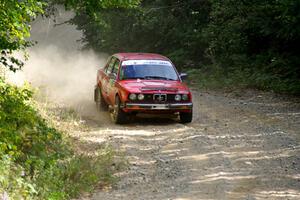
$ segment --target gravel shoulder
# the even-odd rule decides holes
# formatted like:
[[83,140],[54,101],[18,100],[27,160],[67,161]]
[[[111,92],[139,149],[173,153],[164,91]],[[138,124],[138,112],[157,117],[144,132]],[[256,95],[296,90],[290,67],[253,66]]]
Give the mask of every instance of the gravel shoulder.
[[107,112],[96,112],[93,105],[87,104],[82,109],[82,116],[89,126],[90,131],[82,132],[74,132],[73,135],[93,145],[108,143],[124,153],[129,163],[128,168],[116,175],[121,179],[116,185],[109,189],[98,191],[91,195],[81,199],[139,199],[188,200],[211,199],[245,199],[249,200],[260,199],[300,199],[300,102],[299,98],[277,96],[273,94],[254,91],[248,91],[240,95],[195,91],[193,92],[194,102],[194,119],[192,123],[185,125],[181,124],[175,119],[167,119],[160,116],[153,118],[137,117],[132,123],[121,126],[112,124]]

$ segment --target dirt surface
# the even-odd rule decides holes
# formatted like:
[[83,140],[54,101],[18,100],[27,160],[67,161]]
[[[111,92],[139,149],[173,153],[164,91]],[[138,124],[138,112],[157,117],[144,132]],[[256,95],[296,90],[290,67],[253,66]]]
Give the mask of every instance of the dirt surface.
[[233,94],[213,93],[194,91],[194,121],[190,124],[185,125],[178,123],[177,119],[151,118],[136,117],[131,124],[119,126],[111,123],[108,112],[95,112],[94,104],[81,108],[84,118],[91,130],[87,132],[74,132],[73,134],[82,140],[94,145],[108,142],[121,151],[124,151],[129,163],[128,169],[118,174],[120,181],[109,190],[97,191],[92,195],[81,199],[101,199],[105,200],[122,199],[136,199],[141,200],[156,199],[169,200],[234,199],[256,200],[261,199],[300,199],[300,106],[299,99],[277,96],[273,94],[254,91],[248,91],[241,95]]

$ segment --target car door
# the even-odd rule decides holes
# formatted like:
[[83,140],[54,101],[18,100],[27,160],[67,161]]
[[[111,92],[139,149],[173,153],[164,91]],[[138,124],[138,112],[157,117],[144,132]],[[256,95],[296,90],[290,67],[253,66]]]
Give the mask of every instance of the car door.
[[109,89],[110,85],[109,83],[110,79],[110,75],[113,69],[115,61],[116,61],[116,58],[114,57],[112,57],[108,63],[107,66],[104,71],[105,75],[103,78],[102,83],[102,93],[104,98],[109,101]]
[[109,102],[110,100],[111,104],[113,104],[115,100],[115,95],[117,92],[116,83],[120,66],[120,60],[116,58],[111,72],[109,76],[109,81],[107,86],[108,90]]

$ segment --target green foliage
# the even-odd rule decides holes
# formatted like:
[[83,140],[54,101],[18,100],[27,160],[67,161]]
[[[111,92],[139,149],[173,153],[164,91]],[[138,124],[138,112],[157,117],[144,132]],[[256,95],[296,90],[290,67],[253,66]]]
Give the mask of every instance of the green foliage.
[[211,0],[212,6],[212,10],[210,14],[211,20],[207,27],[204,31],[204,35],[209,44],[208,50],[211,52],[210,56],[216,65],[222,66],[226,78],[232,79],[232,74],[243,73],[243,78],[248,86],[281,92],[300,93],[300,84],[299,80],[300,72],[300,62],[299,58],[300,52],[298,47],[300,44],[300,2],[291,0],[274,0],[266,1],[254,0],[250,1],[216,0]]
[[66,8],[72,8],[78,11],[80,11],[85,10],[86,14],[90,14],[91,16],[97,11],[100,9],[105,8],[126,8],[133,7],[137,6],[140,2],[140,0],[89,0],[85,1],[79,0],[55,0],[53,1],[57,3],[61,3],[65,4]]
[[92,17],[80,11],[72,22],[77,25],[79,29],[84,31],[86,46],[100,52],[114,53],[119,52],[152,52],[164,54],[172,59],[179,69],[194,68],[200,71],[210,71],[209,77],[219,76],[217,82],[235,82],[242,81],[243,86],[292,93],[299,93],[300,65],[299,53],[300,39],[300,2],[292,0],[255,0],[247,1],[225,0],[208,0],[198,1],[190,0],[186,1],[158,0],[154,1],[143,0],[139,7],[128,9],[101,9],[94,14],[98,17]]
[[84,191],[91,191],[99,181],[104,183],[113,181],[111,173],[113,162],[114,153],[111,148],[106,148],[99,152],[99,156],[91,157],[80,155],[74,153],[69,142],[64,138],[62,134],[55,129],[50,127],[46,121],[42,119],[35,107],[36,107],[31,99],[33,93],[29,86],[25,86],[21,88],[7,84],[0,78],[0,195],[5,193],[12,199],[69,199],[77,196]]
[[[68,8],[73,9],[78,12],[84,10],[85,13],[90,16],[97,16],[93,13],[98,10],[102,8],[121,7],[133,7],[139,4],[139,0],[84,0],[86,1],[78,0],[0,0],[0,65],[3,65],[13,71],[15,71],[19,69],[23,66],[23,62],[12,55],[14,51],[23,50],[34,44],[27,39],[30,37],[30,23],[35,19],[37,15],[44,14],[45,10],[47,11],[52,10],[48,8],[56,4],[64,4]],[[25,53],[25,57],[27,56]]]
[[73,197],[77,197],[84,192],[92,192],[99,183],[104,184],[110,184],[114,182],[116,178],[112,174],[112,167],[114,160],[115,152],[109,147],[108,147],[99,151],[100,155],[96,157],[81,155],[74,155],[56,163],[56,165],[52,165],[48,168],[46,168],[38,174],[38,178],[34,180],[35,184],[40,188],[38,196],[39,199],[69,199]]
[[229,73],[221,67],[217,65],[208,65],[199,69],[195,68],[186,70],[189,75],[189,80],[192,85],[205,89],[223,89],[230,90],[250,88],[254,88],[282,93],[287,93],[297,95],[299,95],[300,87],[300,80],[282,80],[274,75],[266,73],[260,72],[253,73],[251,69],[247,68],[243,69],[237,69]]
[[24,170],[21,166],[17,165],[15,165],[11,158],[8,156],[1,156],[0,159],[0,195],[2,195],[6,194],[9,198],[14,199],[23,199],[21,198],[30,199],[34,199],[34,196],[36,196],[37,192],[35,189],[35,185],[26,179],[26,177],[22,174],[24,174]]
[[80,30],[83,30],[85,36],[84,40],[87,44],[86,48],[92,48],[99,52],[106,52],[111,53],[127,51],[132,52],[154,52],[161,53],[171,58],[179,67],[183,65],[192,64],[198,62],[203,63],[206,59],[204,53],[206,45],[200,36],[203,26],[208,20],[207,16],[210,9],[207,1],[185,1],[181,0],[176,2],[165,0],[156,1],[144,0],[140,7],[120,9],[102,9],[95,13],[96,18],[91,17],[83,12],[79,12],[72,22],[77,25]]
[[10,70],[14,71],[21,67],[23,64],[21,61],[11,56],[12,52],[16,50],[23,50],[31,44],[31,43],[26,40],[30,35],[30,27],[29,23],[35,18],[37,14],[43,13],[43,8],[44,4],[43,1],[37,0],[24,0],[20,1],[16,0],[0,0],[0,49],[1,53],[0,58],[0,65],[8,66]]

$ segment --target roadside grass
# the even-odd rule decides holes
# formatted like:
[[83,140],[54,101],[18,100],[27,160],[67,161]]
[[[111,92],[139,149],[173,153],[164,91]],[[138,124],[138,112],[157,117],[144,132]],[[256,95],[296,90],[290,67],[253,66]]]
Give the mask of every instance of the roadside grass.
[[253,72],[253,70],[247,69],[236,69],[232,71],[226,71],[219,66],[215,65],[210,65],[200,68],[188,69],[185,71],[189,74],[188,79],[189,84],[198,88],[205,89],[232,91],[241,91],[244,89],[256,89],[264,91],[269,91],[277,93],[293,95],[300,95],[300,80],[294,79],[296,80],[285,80],[277,76],[279,75],[273,75],[259,71]]
[[117,180],[113,173],[127,165],[118,152],[114,151],[112,147],[108,145],[97,146],[92,154],[77,150],[79,145],[84,145],[82,141],[76,140],[70,137],[67,131],[73,130],[86,129],[79,117],[74,110],[62,107],[46,102],[39,103],[33,99],[33,92],[30,86],[26,85],[20,88],[6,83],[3,79],[0,79],[0,171],[0,199],[49,199],[54,200],[75,198],[82,194],[92,192],[95,188],[108,187]]

